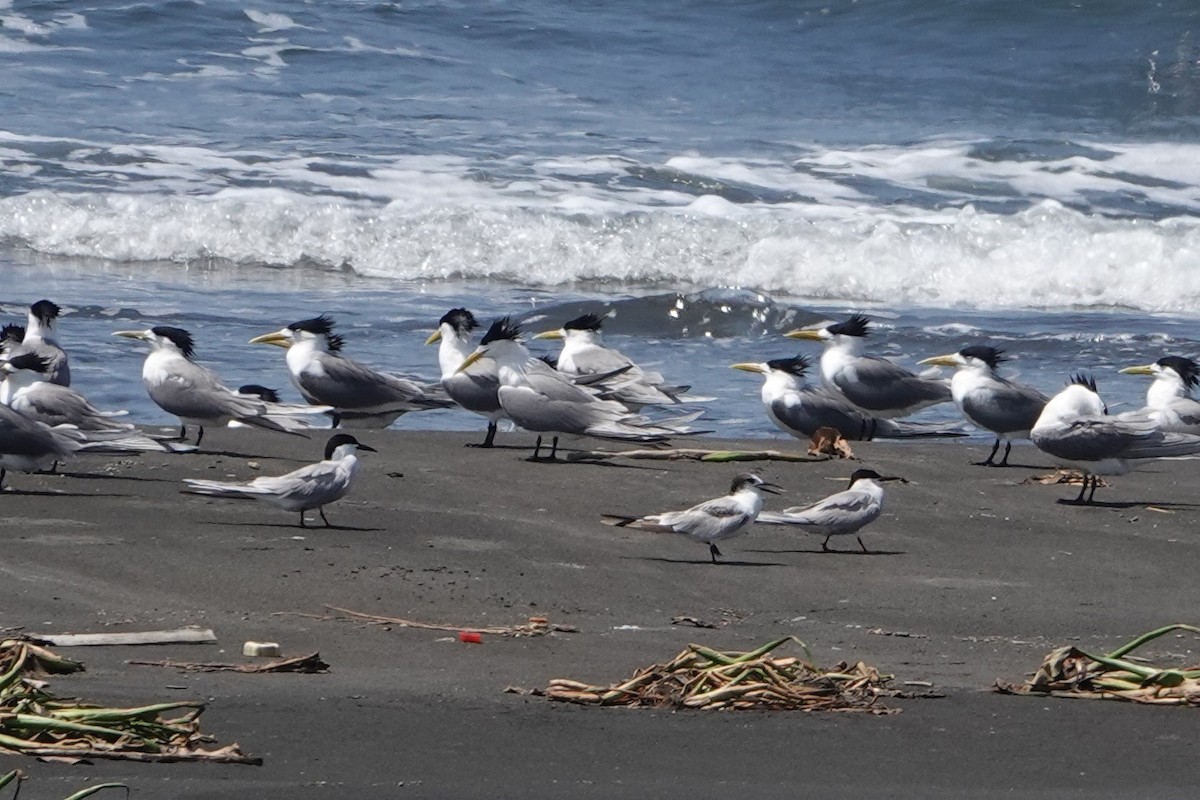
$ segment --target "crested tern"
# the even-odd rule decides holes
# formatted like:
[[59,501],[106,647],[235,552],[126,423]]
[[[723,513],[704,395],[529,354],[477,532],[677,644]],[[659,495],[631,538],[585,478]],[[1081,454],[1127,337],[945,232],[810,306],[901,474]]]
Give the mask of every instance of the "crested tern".
[[602,341],[603,316],[588,313],[566,322],[561,328],[543,331],[533,336],[535,340],[549,339],[562,341],[562,347],[555,364],[558,370],[571,376],[599,376],[620,375],[620,384],[606,393],[607,399],[617,400],[635,412],[646,405],[674,405],[693,399],[685,396],[690,386],[669,386],[660,373],[645,371],[628,357],[619,351],[604,345]]
[[1162,431],[1153,420],[1137,413],[1110,415],[1099,395],[1093,378],[1081,374],[1075,376],[1065,388],[1049,400],[1031,431],[1030,438],[1037,447],[1051,456],[1061,465],[1076,468],[1084,473],[1084,481],[1079,494],[1073,501],[1059,501],[1080,504],[1091,504],[1100,475],[1121,475],[1130,471],[1137,461],[1188,455],[1200,452],[1200,436]]
[[[579,385],[531,354],[521,341],[520,327],[506,316],[492,324],[473,353],[457,369],[463,373],[483,357],[495,359],[500,384],[497,395],[506,414],[517,426],[533,432],[555,434],[549,458],[555,459],[559,434],[577,434],[609,439],[649,442],[662,442],[673,436],[691,432],[684,424],[697,418],[695,414],[657,421],[633,414],[621,403],[600,398],[594,391]],[[539,434],[533,457],[538,459],[542,438]]]
[[162,410],[181,418],[180,439],[185,439],[187,424],[199,425],[196,446],[202,441],[205,426],[223,426],[234,420],[246,424],[295,435],[306,435],[301,431],[312,428],[297,415],[320,413],[324,410],[318,407],[283,406],[240,395],[223,384],[215,372],[194,362],[194,339],[188,331],[170,326],[157,326],[146,330],[115,331],[112,335],[147,342],[151,349],[143,364],[142,376],[144,385],[151,398]]
[[838,394],[822,386],[809,384],[803,379],[811,365],[808,359],[799,355],[793,358],[775,359],[760,363],[746,362],[732,364],[731,368],[763,375],[764,379],[761,389],[761,399],[767,415],[778,428],[799,439],[808,439],[819,429],[825,427],[836,429],[844,439],[855,441],[867,441],[878,438],[954,437],[965,435],[961,430],[930,423],[896,421],[866,414],[848,403]]
[[[58,385],[70,386],[69,358],[66,353],[58,344],[56,333],[56,323],[61,311],[59,306],[48,300],[41,300],[31,305],[27,317],[27,322],[21,344],[12,348],[9,354],[9,358],[26,353],[33,353],[48,361],[47,380]],[[9,331],[10,335],[14,335],[16,331]]]
[[24,353],[0,364],[0,372],[4,377],[0,387],[0,402],[29,418],[52,427],[58,425],[71,425],[82,431],[115,431],[130,432],[135,430],[134,424],[116,421],[114,417],[125,416],[125,411],[106,412],[98,409],[82,394],[71,388],[52,383],[47,380],[49,365],[47,360],[33,353]]
[[326,444],[323,460],[280,476],[261,476],[243,484],[196,479],[185,479],[185,492],[215,497],[260,500],[289,512],[300,512],[300,527],[306,527],[304,512],[316,508],[326,527],[331,527],[323,507],[346,496],[354,485],[359,469],[357,453],[361,451],[376,452],[374,448],[361,443],[349,434],[340,433],[332,436]]
[[[951,390],[954,401],[965,418],[973,424],[994,434],[996,439],[990,454],[980,465],[1007,467],[1013,439],[1026,439],[1049,398],[1036,389],[1001,376],[998,372],[999,364],[1009,360],[1000,349],[984,345],[972,345],[953,353],[924,359],[918,364],[954,367],[955,371],[951,379]],[[994,459],[1003,440],[1006,445],[1003,459],[997,464]]]
[[681,511],[672,511],[639,517],[616,515],[602,515],[602,523],[617,527],[626,527],[660,533],[679,533],[708,546],[712,562],[716,563],[721,554],[715,542],[742,534],[760,515],[763,503],[761,492],[778,493],[779,486],[765,482],[752,472],[736,475],[726,496],[708,500]]
[[476,446],[489,448],[493,446],[499,420],[506,418],[497,393],[500,385],[496,364],[490,359],[479,360],[465,371],[460,372],[459,367],[475,348],[471,343],[471,332],[479,326],[473,314],[465,308],[457,308],[449,311],[440,319],[438,328],[426,339],[426,345],[439,343],[438,354],[442,386],[450,398],[463,408],[487,419],[487,429],[484,442]]
[[858,532],[879,517],[883,509],[884,491],[880,483],[899,479],[895,477],[885,477],[870,469],[858,469],[851,475],[848,488],[827,497],[811,505],[788,508],[779,513],[763,512],[758,517],[758,523],[792,526],[811,534],[823,536],[822,551],[831,552],[828,543],[831,537],[841,535],[854,535],[864,553],[869,553]]
[[947,381],[922,377],[886,359],[859,354],[862,342],[869,334],[870,320],[861,314],[853,314],[847,320],[817,328],[807,328],[790,331],[783,335],[789,338],[822,342],[825,346],[820,359],[820,369],[823,382],[827,387],[840,393],[850,404],[871,415],[882,418],[902,417],[927,407],[952,400],[951,391]]
[[0,360],[6,360],[11,357],[16,349],[20,346],[24,339],[26,330],[25,326],[13,324],[5,324],[0,329]]
[[279,330],[250,339],[251,344],[269,344],[284,348],[286,361],[292,382],[308,403],[332,407],[334,427],[385,428],[406,412],[452,407],[440,386],[430,386],[405,378],[377,371],[342,354],[344,339],[333,332],[335,324],[331,317],[324,315],[293,323]]
[[1192,434],[1200,434],[1200,402],[1193,398],[1192,392],[1200,382],[1200,366],[1193,359],[1177,356],[1166,356],[1151,364],[1127,367],[1119,371],[1124,374],[1150,375],[1153,379],[1146,391],[1146,406],[1134,413],[1150,417],[1163,431]]

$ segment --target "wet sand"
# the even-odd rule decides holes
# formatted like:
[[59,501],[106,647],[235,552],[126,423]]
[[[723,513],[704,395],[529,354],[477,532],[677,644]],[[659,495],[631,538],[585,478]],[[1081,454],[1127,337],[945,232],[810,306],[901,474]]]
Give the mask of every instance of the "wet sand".
[[[1078,487],[1021,485],[1052,466],[1036,449],[1015,447],[1009,470],[970,466],[987,448],[962,444],[856,443],[857,462],[718,464],[692,462],[529,463],[526,434],[500,434],[502,447],[487,451],[463,447],[481,435],[402,431],[364,432],[373,447],[354,495],[325,509],[335,529],[297,527],[297,516],[261,504],[180,494],[183,477],[244,479],[291,470],[317,456],[325,443],[249,430],[212,430],[198,455],[128,459],[78,458],[56,475],[9,475],[0,506],[4,544],[2,624],[32,633],[158,630],[192,624],[214,629],[218,644],[71,648],[65,653],[88,663],[86,674],[53,680],[54,692],[117,705],[199,697],[209,702],[202,729],[265,760],[263,767],[107,762],[78,767],[5,757],[30,775],[29,796],[60,797],[98,780],[123,780],[141,797],[203,798],[448,797],[700,797],[737,792],[762,797],[1107,797],[1193,797],[1195,710],[998,695],[988,691],[997,678],[1018,683],[1053,648],[1070,643],[1103,651],[1170,621],[1196,622],[1200,461],[1155,462],[1098,490],[1096,508],[1061,505]],[[506,687],[542,687],[555,676],[607,684],[672,656],[692,640],[725,650],[747,649],[790,633],[806,641],[820,663],[865,660],[902,681],[930,681],[944,698],[894,700],[898,715],[679,712],[575,707],[505,691]],[[721,545],[726,563],[712,565],[705,546],[686,539],[602,526],[600,513],[648,513],[682,507],[725,492],[733,474],[753,467],[789,493],[767,499],[769,509],[801,504],[837,490],[859,464],[909,481],[889,484],[885,515],[862,533],[869,555],[850,536],[823,554],[819,539],[764,525]],[[127,659],[240,662],[244,640],[278,641],[287,656],[319,651],[332,670],[324,675],[193,673],[126,664]],[[421,621],[469,626],[518,624],[537,614],[580,632],[463,644],[452,633],[374,625],[329,616],[328,606]],[[721,442],[708,439],[677,445],[801,451],[792,441]],[[1187,653],[1194,663],[1195,638],[1164,639],[1147,654]],[[678,615],[716,624],[711,630],[671,623]]]

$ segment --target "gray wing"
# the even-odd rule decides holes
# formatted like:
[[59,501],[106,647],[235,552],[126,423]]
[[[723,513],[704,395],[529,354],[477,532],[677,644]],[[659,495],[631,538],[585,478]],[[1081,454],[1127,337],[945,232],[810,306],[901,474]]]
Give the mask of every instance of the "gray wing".
[[60,458],[68,456],[79,448],[76,444],[56,435],[43,425],[25,417],[6,406],[0,405],[0,454],[4,454],[30,458],[43,458],[51,455]]
[[429,398],[422,384],[382,373],[351,359],[323,352],[318,358],[321,371],[305,371],[296,380],[297,386],[306,399],[315,404],[328,405],[338,409],[367,410],[398,410],[411,411],[443,406],[447,403]]
[[862,357],[833,377],[834,386],[851,402],[860,408],[870,411],[885,411],[938,403],[952,399],[951,390],[944,381],[923,378],[900,366],[880,358],[872,357]]
[[871,439],[876,427],[874,418],[859,412],[838,397],[823,389],[812,387],[807,387],[797,392],[792,392],[775,399],[769,406],[772,416],[790,433],[798,438],[807,439],[821,427],[835,428],[845,439],[857,441]]
[[759,515],[759,522],[767,524],[778,524],[793,525],[810,528],[824,533],[853,531],[859,529],[879,516],[882,508],[869,494],[848,490],[830,496],[808,507],[791,507],[778,514],[764,513]]
[[470,411],[486,415],[499,412],[501,408],[498,397],[499,381],[494,373],[475,374],[469,371],[443,378],[442,385],[449,397],[464,408]]
[[132,424],[116,422],[93,406],[84,396],[66,387],[41,381],[13,398],[12,407],[20,413],[48,425],[70,424],[87,431],[107,430],[132,430]]
[[668,512],[657,516],[659,523],[677,532],[684,533],[701,541],[709,541],[730,536],[752,521],[753,517],[749,514],[730,497],[724,497],[703,502],[684,511]]
[[618,351],[603,347],[589,347],[575,354],[573,360],[576,374],[591,374],[608,373],[616,371],[624,371],[628,377],[642,377],[642,371],[633,361]]
[[240,418],[256,416],[261,413],[262,403],[237,395],[222,384],[214,372],[192,362],[180,359],[172,364],[171,374],[163,383],[146,386],[152,399],[165,410],[182,418],[203,419]]
[[962,399],[961,410],[968,420],[983,428],[996,433],[1008,433],[1028,431],[1033,427],[1049,398],[1033,388],[1001,379],[966,394]]
[[18,345],[13,351],[10,357],[14,357],[31,352],[49,363],[45,374],[45,379],[56,385],[70,386],[70,373],[68,356],[62,348],[43,341],[38,340]]
[[1085,417],[1051,429],[1035,432],[1034,443],[1050,455],[1070,461],[1098,461],[1110,458],[1138,459],[1167,457],[1200,452],[1200,437],[1176,433],[1164,433],[1151,420],[1130,415],[1125,417],[1102,416]]

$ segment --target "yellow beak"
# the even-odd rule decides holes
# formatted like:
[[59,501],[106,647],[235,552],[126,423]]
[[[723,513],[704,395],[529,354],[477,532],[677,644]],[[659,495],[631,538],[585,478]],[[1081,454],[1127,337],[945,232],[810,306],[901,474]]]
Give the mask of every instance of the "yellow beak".
[[442,336],[440,329],[436,330],[426,339],[425,344],[427,346],[441,341]]
[[787,338],[816,341],[820,341],[822,337],[819,329],[797,329],[783,334]]
[[281,331],[277,331],[257,336],[249,341],[250,344],[269,344],[285,348],[290,347],[292,341],[291,337]]
[[146,331],[117,331],[112,333],[112,335],[125,338],[141,340],[147,340],[148,336]]
[[478,349],[468,356],[457,369],[454,374],[457,374],[463,372],[486,355],[486,350]]
[[1138,366],[1132,366],[1120,369],[1118,373],[1126,374],[1149,375],[1153,374],[1153,365],[1142,365]]
[[560,329],[556,329],[554,330],[549,330],[541,332],[533,336],[532,339],[553,340],[559,340],[565,338]]
[[761,374],[767,374],[768,370],[763,364],[748,362],[742,362],[729,365],[734,369]]
[[927,358],[918,362],[918,365],[933,365],[951,367],[958,366],[958,362],[955,354],[946,354]]

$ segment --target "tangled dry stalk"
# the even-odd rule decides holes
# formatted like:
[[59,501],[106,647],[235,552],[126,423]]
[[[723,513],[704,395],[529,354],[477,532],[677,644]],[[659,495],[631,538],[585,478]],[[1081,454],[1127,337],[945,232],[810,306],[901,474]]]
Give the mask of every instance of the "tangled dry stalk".
[[1156,666],[1132,655],[1133,651],[1154,640],[1173,632],[1186,632],[1200,634],[1200,628],[1184,624],[1172,624],[1143,634],[1108,654],[1094,655],[1070,646],[1057,649],[1048,654],[1042,665],[1024,684],[1018,685],[996,681],[996,691],[1008,694],[1052,696],[1074,698],[1119,700],[1162,705],[1200,705],[1200,666],[1180,667]]
[[[216,750],[205,750],[202,745],[212,740],[199,732],[199,717],[205,706],[195,701],[170,702],[134,708],[104,708],[53,695],[34,674],[67,674],[84,670],[83,665],[26,641],[11,639],[0,642],[0,752],[25,754],[45,758],[80,760],[96,758],[148,761],[202,761],[261,765],[261,759],[245,756],[235,743]],[[169,712],[182,712],[177,717],[165,717]]]
[[[552,679],[544,694],[553,700],[593,705],[748,710],[856,711],[877,714],[897,713],[899,709],[885,707],[876,702],[881,698],[900,694],[888,686],[893,676],[880,675],[877,669],[860,661],[852,666],[842,663],[828,670],[815,666],[805,644],[794,637],[785,637],[748,652],[721,652],[693,643],[667,663],[648,666],[619,684],[596,686],[565,679]],[[790,641],[802,647],[805,657],[772,657],[768,654]]]

